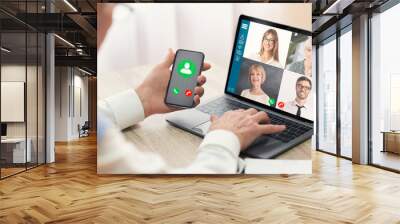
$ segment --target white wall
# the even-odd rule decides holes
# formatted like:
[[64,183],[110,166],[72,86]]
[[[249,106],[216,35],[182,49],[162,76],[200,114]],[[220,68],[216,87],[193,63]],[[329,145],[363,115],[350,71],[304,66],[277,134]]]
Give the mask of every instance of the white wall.
[[131,4],[133,12],[121,17],[124,7],[116,8],[114,12],[114,21],[98,55],[98,71],[103,74],[122,70],[141,65],[159,63],[166,55],[168,48],[180,48],[196,50],[204,52],[206,56],[206,60],[227,68],[232,50],[237,21],[240,14],[244,14],[304,29],[311,30],[311,4],[258,4],[254,3],[232,4],[225,3],[221,4],[214,3],[210,4],[187,4],[183,3],[175,4],[138,4]]
[[55,70],[55,141],[67,141],[68,137],[68,122],[67,124],[69,114],[68,113],[68,106],[69,108],[68,101],[69,98],[68,93],[68,88],[70,81],[68,74],[70,70],[66,67],[56,67]]
[[[1,65],[1,81],[5,82],[10,81],[26,82],[25,77],[26,79],[26,71],[28,75],[35,74],[36,76],[36,67],[30,66],[25,67],[25,65],[19,65],[10,64],[6,65]],[[7,137],[25,137],[25,130],[26,122],[7,122]],[[28,102],[32,102],[32,98],[36,98],[36,88],[33,92],[28,91],[27,95],[28,97]],[[36,121],[37,117],[36,118],[36,113],[28,113],[27,116],[29,122]],[[33,127],[36,131],[36,126],[34,127],[31,123],[28,125],[28,129],[32,129]],[[28,130],[28,135],[29,136],[32,132]],[[7,110],[7,108],[1,108],[1,110]]]
[[[85,77],[80,75],[81,73],[77,75],[75,72],[74,78],[74,84],[73,82],[75,93],[74,91],[75,96],[73,96],[75,100],[75,105],[73,109],[76,113],[73,113],[71,136],[72,134],[73,138],[77,138],[79,134],[79,133],[77,128],[78,124],[83,125],[85,121],[88,121],[88,78],[86,75]],[[80,93],[77,92],[80,91]],[[74,71],[76,72],[77,70]]]
[[[25,78],[26,74],[26,70],[27,68],[28,74],[32,74],[29,71],[33,71],[33,67],[31,66],[26,67],[21,65],[14,65],[8,64],[10,65],[2,65],[1,68],[1,81],[4,82],[14,82],[14,81],[27,83],[26,82]],[[9,137],[24,137],[25,135],[25,123],[23,122],[8,122],[8,128],[7,133]],[[1,111],[9,109],[7,108],[1,108]],[[6,97],[8,96],[2,96],[2,98]],[[22,108],[23,112],[24,114],[24,108]]]
[[1,111],[1,122],[24,122],[24,115],[25,83],[23,82],[5,82],[1,81],[1,108],[3,108]]
[[[79,138],[78,137],[78,124],[83,125],[88,119],[88,78],[84,76],[80,71],[75,68],[67,67],[56,67],[55,96],[55,141],[67,141]],[[82,105],[82,114],[80,114],[78,105]],[[79,100],[79,96],[79,89],[81,96]]]
[[[43,163],[45,158],[44,154],[45,146],[44,137],[45,131],[44,102],[45,98],[44,93],[44,75],[41,67],[17,64],[3,64],[1,67],[1,82],[24,82],[26,86],[26,107],[23,99],[22,107],[16,108],[4,107],[6,106],[1,107],[2,112],[15,113],[19,112],[14,110],[21,110],[19,111],[24,117],[25,111],[27,117],[22,119],[22,122],[7,122],[7,137],[12,138],[19,138],[27,136],[30,141],[31,154],[33,162],[36,162],[36,158],[39,158],[39,163]],[[18,92],[24,95],[24,88]],[[7,95],[2,95],[2,98],[8,98]],[[2,89],[2,94],[4,94],[4,89]]]

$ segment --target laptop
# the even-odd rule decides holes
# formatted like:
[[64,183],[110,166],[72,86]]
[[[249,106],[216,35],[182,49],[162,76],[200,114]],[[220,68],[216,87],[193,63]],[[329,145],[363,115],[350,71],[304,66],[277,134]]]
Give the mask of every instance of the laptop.
[[245,150],[241,153],[240,157],[247,157],[268,159],[273,158],[289,150],[293,147],[311,138],[313,131],[314,102],[312,91],[311,63],[312,59],[311,32],[296,28],[244,15],[240,15],[236,31],[225,88],[223,95],[209,101],[194,108],[174,112],[167,115],[166,120],[172,125],[204,138],[210,125],[210,114],[220,116],[229,110],[253,108],[264,111],[269,115],[272,124],[286,124],[286,130],[280,133],[260,136]]

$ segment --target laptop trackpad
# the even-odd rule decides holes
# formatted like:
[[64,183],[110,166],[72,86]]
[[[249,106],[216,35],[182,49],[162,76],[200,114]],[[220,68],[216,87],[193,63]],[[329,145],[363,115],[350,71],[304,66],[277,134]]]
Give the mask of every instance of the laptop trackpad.
[[209,127],[210,121],[209,123],[210,115],[207,114],[195,109],[186,109],[184,110],[178,111],[171,113],[166,116],[166,120],[176,126],[185,130],[188,130],[196,132],[196,133],[204,136],[207,132]]
[[197,126],[193,128],[193,132],[194,131],[203,135],[204,135],[208,132],[209,126],[210,128],[211,122],[209,121],[206,122]]
[[262,158],[267,159],[272,158],[281,153],[285,148],[283,142],[280,141],[265,135],[257,138],[242,154],[243,154],[250,157],[257,158]]

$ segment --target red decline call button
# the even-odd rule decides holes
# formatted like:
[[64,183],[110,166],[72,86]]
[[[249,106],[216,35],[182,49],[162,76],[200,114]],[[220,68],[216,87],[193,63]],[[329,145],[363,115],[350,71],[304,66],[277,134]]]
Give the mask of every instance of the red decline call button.
[[188,96],[192,96],[192,91],[190,89],[186,89],[185,91],[185,95]]
[[278,104],[278,106],[279,108],[283,108],[285,106],[284,102],[280,101]]

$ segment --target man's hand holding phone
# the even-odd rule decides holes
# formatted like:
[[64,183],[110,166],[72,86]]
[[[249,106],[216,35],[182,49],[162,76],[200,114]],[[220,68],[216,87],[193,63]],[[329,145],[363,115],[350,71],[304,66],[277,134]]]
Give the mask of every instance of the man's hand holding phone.
[[[141,101],[144,108],[145,118],[153,114],[172,112],[178,109],[166,105],[164,101],[166,92],[170,78],[171,74],[171,66],[174,62],[175,54],[170,48],[164,61],[154,67],[144,81],[135,89]],[[193,99],[195,107],[200,103],[200,99],[204,93],[204,88],[202,87],[206,81],[206,77],[200,73],[200,74],[197,78],[197,85],[194,89],[193,93],[194,97]],[[202,67],[202,71],[205,71],[211,68],[211,65],[208,63],[204,63]]]
[[165,97],[165,104],[172,107],[179,108],[191,108],[196,106],[194,98],[195,96],[195,89],[198,84],[198,78],[201,73],[201,68],[203,67],[204,55],[202,52],[187,50],[180,49],[176,51],[174,62],[172,66],[170,79],[166,90]]

